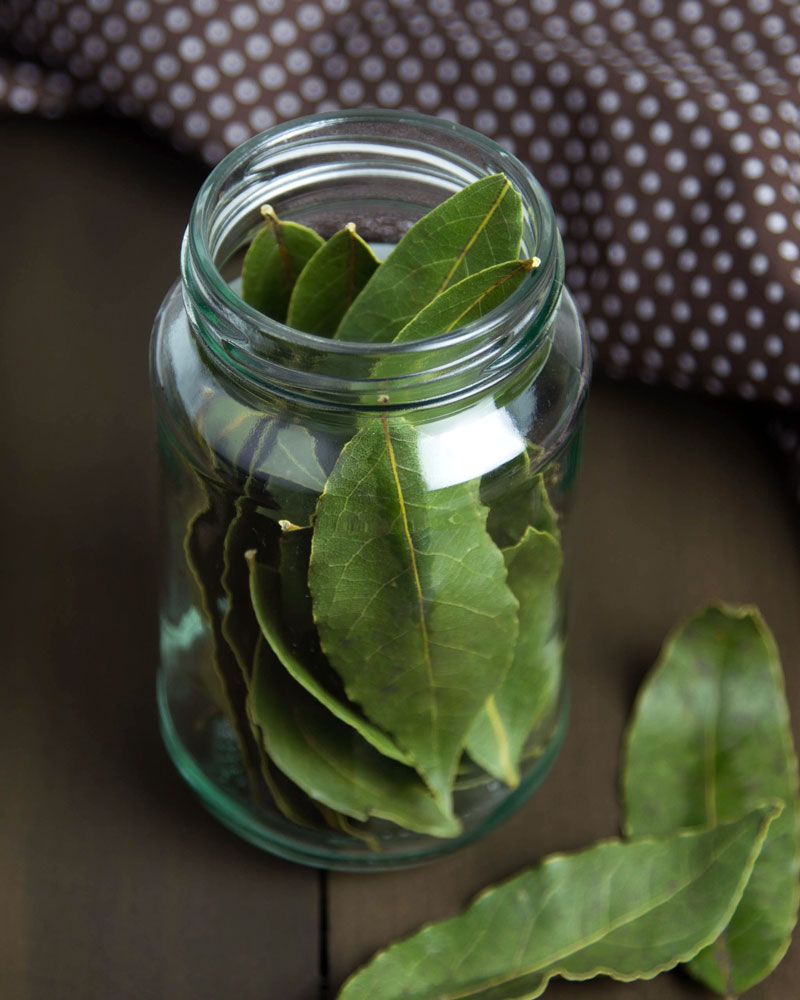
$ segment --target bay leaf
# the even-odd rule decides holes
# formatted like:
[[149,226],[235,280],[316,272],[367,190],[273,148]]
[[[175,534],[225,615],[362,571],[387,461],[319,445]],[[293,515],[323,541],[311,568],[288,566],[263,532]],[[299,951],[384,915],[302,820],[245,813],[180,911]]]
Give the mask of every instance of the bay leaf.
[[280,574],[266,564],[259,562],[255,550],[245,554],[249,571],[251,601],[261,633],[282,665],[301,686],[337,718],[351,727],[384,756],[408,764],[409,758],[388,735],[370,722],[336,691],[337,676],[329,677],[330,667],[325,663],[315,635],[307,635],[302,646],[294,641],[281,620],[282,595]]
[[[438,295],[403,327],[394,338],[393,343],[405,343],[445,334],[482,317],[502,303],[540,261],[535,258],[528,260],[514,259],[485,269],[469,276],[454,284]],[[417,354],[389,355],[381,357],[373,367],[372,378],[388,378],[426,369],[430,364],[430,359],[424,351]],[[447,361],[446,353],[440,349],[436,355],[437,365]],[[453,359],[458,358],[463,348],[455,346],[450,353]]]
[[487,529],[497,545],[503,549],[518,544],[529,526],[548,533],[558,540],[560,534],[557,515],[549,496],[543,473],[531,474],[531,455],[526,450],[510,463],[484,476],[481,481],[480,494],[481,502],[488,507]]
[[443,813],[413,770],[378,753],[352,728],[338,719],[296,682],[276,657],[267,641],[262,638],[258,644],[249,699],[250,716],[259,728],[266,752],[278,768],[313,799],[334,810],[362,822],[372,816],[392,821],[407,829],[439,837],[454,837],[461,831],[458,821]]
[[647,979],[693,956],[725,928],[748,880],[776,807],[763,807],[734,822],[698,832],[686,832],[663,838],[604,842],[574,854],[552,856],[498,886],[483,892],[462,915],[431,925],[379,954],[345,983],[337,1000],[530,1000],[541,995],[553,976],[580,981],[602,974],[626,981]]
[[519,603],[519,635],[510,669],[483,709],[470,730],[466,748],[471,758],[489,773],[513,787],[519,783],[519,764],[526,741],[534,727],[551,713],[558,699],[561,677],[561,642],[558,633],[559,608],[558,585],[562,561],[561,547],[552,535],[529,527],[517,545],[502,551],[508,572],[507,583]]
[[321,463],[319,441],[308,429],[298,422],[277,416],[272,422],[270,433],[262,438],[252,463],[250,480],[248,484],[248,495],[266,504],[272,511],[271,516],[276,520],[286,520],[300,527],[309,525],[319,496],[325,485],[328,473]]
[[280,575],[280,617],[290,635],[301,641],[315,632],[308,578],[311,548],[312,531],[310,527],[301,527],[282,521],[279,548],[278,570]]
[[208,482],[200,481],[206,502],[189,521],[184,541],[184,549],[187,565],[198,587],[201,610],[208,624],[211,641],[211,659],[218,680],[226,714],[237,741],[252,795],[258,800],[260,793],[258,778],[258,756],[248,724],[246,707],[247,687],[241,666],[223,631],[223,622],[227,601],[222,579],[225,562],[225,539],[235,512],[231,495]]
[[523,221],[522,200],[504,175],[496,174],[477,181],[456,193],[417,221],[402,238],[373,275],[344,316],[335,333],[335,339],[362,342],[391,342],[403,327],[438,295],[467,276],[519,256]]
[[250,676],[257,638],[260,631],[250,600],[249,576],[245,560],[245,553],[253,548],[277,550],[280,528],[275,522],[258,513],[252,500],[243,495],[235,500],[233,516],[225,534],[223,550],[223,565],[221,584],[227,601],[221,624],[222,634],[235,656],[246,683]]
[[245,302],[266,315],[281,322],[285,321],[292,289],[303,268],[323,244],[322,238],[309,228],[294,222],[279,220],[270,206],[264,206],[261,211],[266,223],[257,234],[247,251],[243,262],[241,294]]
[[773,823],[739,907],[721,939],[691,962],[688,970],[717,993],[741,993],[768,974],[784,955],[797,917],[800,828],[797,766],[777,647],[759,612],[747,607],[711,607],[682,625],[666,641],[658,661],[639,694],[626,738],[623,783],[625,811],[624,829],[631,834],[656,833],[729,821],[767,799],[785,803],[784,813]]
[[358,235],[354,224],[350,223],[327,240],[313,255],[301,272],[291,293],[286,320],[286,324],[299,330],[331,338],[343,317],[380,263],[368,244]]
[[225,478],[241,484],[248,475],[254,453],[270,430],[272,422],[265,414],[248,406],[224,392],[209,386],[204,390],[204,398],[198,412],[195,431],[198,438],[209,455],[215,469],[219,470]]
[[428,492],[418,462],[415,427],[402,417],[371,419],[342,450],[317,505],[309,574],[313,609],[323,650],[344,682],[348,698],[356,703],[412,757],[414,764],[445,810],[451,810],[451,788],[458,760],[476,715],[509,669],[517,635],[517,602],[506,583],[504,559],[485,531],[486,509],[479,504],[474,481]]

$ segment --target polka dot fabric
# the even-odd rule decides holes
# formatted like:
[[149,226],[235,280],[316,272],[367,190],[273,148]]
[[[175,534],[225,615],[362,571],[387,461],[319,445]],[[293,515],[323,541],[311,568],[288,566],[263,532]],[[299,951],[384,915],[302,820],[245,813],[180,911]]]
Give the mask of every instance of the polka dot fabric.
[[215,0],[82,0],[0,0],[0,37],[15,57],[0,63],[0,102],[15,112],[59,115],[73,108],[111,106],[168,133],[176,146],[214,163],[250,135],[295,116],[346,107],[412,108],[458,121],[494,138],[529,163],[551,196],[564,240],[568,282],[584,312],[597,362],[609,375],[775,403],[786,412],[774,434],[800,466],[800,428],[791,412],[800,400],[800,4],[793,0],[527,0],[350,0],[226,2]]

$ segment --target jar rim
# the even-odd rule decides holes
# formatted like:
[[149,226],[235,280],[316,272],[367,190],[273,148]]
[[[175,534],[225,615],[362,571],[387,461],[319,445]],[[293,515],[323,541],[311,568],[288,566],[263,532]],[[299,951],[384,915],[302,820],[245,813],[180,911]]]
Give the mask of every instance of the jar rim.
[[[487,362],[485,347],[501,325],[513,329],[526,326],[526,353],[535,352],[545,337],[563,285],[564,261],[560,238],[549,199],[529,168],[498,143],[463,125],[410,110],[356,109],[321,113],[281,123],[245,141],[221,161],[204,180],[192,208],[182,248],[181,265],[186,306],[191,318],[199,322],[211,352],[230,363],[235,357],[240,376],[259,373],[264,367],[260,349],[268,343],[282,355],[310,352],[337,359],[362,355],[374,361],[382,357],[427,355],[431,369],[437,368],[437,360],[457,350],[466,356],[478,354]],[[244,301],[225,278],[217,261],[221,251],[227,260],[221,210],[233,191],[239,198],[267,159],[274,156],[282,167],[291,161],[291,152],[317,145],[354,143],[365,139],[379,147],[410,149],[422,157],[422,147],[433,146],[440,170],[446,163],[460,182],[453,190],[490,173],[504,173],[521,197],[535,241],[525,247],[526,255],[541,259],[503,303],[480,318],[442,334],[402,343],[367,343],[333,339],[302,331],[270,318]],[[270,382],[276,374],[269,361],[260,375]],[[507,368],[498,355],[491,359],[493,368]],[[509,358],[518,363],[520,351],[512,351]],[[396,133],[390,143],[386,133]]]

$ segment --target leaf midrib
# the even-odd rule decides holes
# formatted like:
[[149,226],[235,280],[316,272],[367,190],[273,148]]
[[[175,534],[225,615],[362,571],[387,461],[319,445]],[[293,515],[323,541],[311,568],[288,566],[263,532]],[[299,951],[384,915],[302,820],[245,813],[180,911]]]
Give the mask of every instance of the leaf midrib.
[[448,287],[453,276],[482,231],[486,227],[498,208],[511,187],[510,182],[506,179],[505,183],[494,202],[466,244],[462,249],[455,259],[451,268],[436,293],[436,295],[440,294]]
[[[522,977],[540,973],[545,974],[551,966],[597,943],[609,935],[664,905],[682,892],[689,886],[703,877],[731,846],[729,841],[721,851],[712,855],[707,865],[697,874],[681,883],[674,889],[658,898],[644,909],[623,915],[617,922],[611,924],[601,932],[592,935],[570,947],[567,951],[539,960],[536,965],[529,968],[517,970],[512,975],[504,975],[474,985],[465,990],[441,995],[437,1000],[464,1000],[474,994],[477,989],[484,991],[511,982]],[[551,975],[557,974],[554,969]]]
[[418,611],[423,647],[423,655],[431,697],[430,702],[430,709],[432,744],[435,760],[439,759],[439,728],[437,694],[430,652],[430,643],[425,616],[424,599],[416,556],[416,552],[408,521],[405,500],[399,476],[394,449],[389,431],[388,418],[384,413],[381,419],[386,446],[399,503],[404,535],[408,546],[417,598]]

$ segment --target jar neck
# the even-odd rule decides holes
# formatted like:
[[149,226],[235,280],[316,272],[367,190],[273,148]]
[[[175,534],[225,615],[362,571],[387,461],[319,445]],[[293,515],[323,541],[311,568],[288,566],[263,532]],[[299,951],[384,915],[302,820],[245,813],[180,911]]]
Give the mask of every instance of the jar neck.
[[[484,394],[542,364],[549,347],[563,282],[563,253],[550,204],[531,172],[502,147],[467,129],[442,120],[412,113],[358,111],[316,116],[279,126],[241,145],[211,173],[198,194],[183,242],[181,260],[184,300],[191,325],[212,365],[254,394],[273,394],[312,405],[369,411],[438,406]],[[262,224],[261,205],[270,204],[281,218],[307,224],[325,238],[352,221],[367,241],[390,248],[412,224],[446,198],[472,182],[502,171],[523,199],[523,256],[541,259],[506,301],[482,318],[441,336],[400,344],[357,343],[333,340],[295,330],[263,315],[243,301],[235,291],[243,253]],[[392,356],[392,378],[373,377],[385,357]]]

